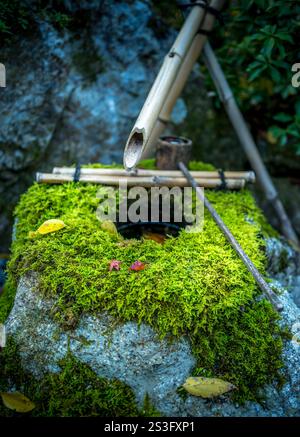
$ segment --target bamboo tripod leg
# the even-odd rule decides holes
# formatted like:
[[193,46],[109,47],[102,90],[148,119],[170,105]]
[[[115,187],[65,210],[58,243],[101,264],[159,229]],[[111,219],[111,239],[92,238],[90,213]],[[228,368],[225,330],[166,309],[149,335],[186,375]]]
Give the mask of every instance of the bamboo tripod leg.
[[[147,146],[143,152],[142,158],[146,158],[151,157],[154,153],[158,139],[164,131],[170,120],[172,111],[177,100],[181,93],[196,62],[200,55],[207,38],[204,34],[197,33],[194,38],[192,43],[185,57],[174,82],[173,82],[172,86],[164,103],[154,126],[151,132]],[[201,25],[201,29],[208,32],[212,30],[215,20],[215,16],[206,11],[203,23]],[[217,10],[221,10],[225,2],[224,0],[212,0],[209,4],[209,6]]]
[[191,4],[192,6],[188,15],[185,20],[181,29],[177,36],[171,49],[165,58],[160,71],[156,79],[153,84],[148,96],[132,129],[126,144],[124,152],[124,158],[123,160],[125,169],[131,169],[135,167],[141,158],[142,153],[148,143],[150,136],[161,110],[184,59],[201,24],[205,15],[205,10],[199,3]]
[[261,290],[269,300],[277,311],[282,311],[283,307],[279,301],[276,295],[267,283],[237,241],[214,208],[203,194],[195,180],[182,162],[180,162],[178,166],[188,181],[195,190],[198,197],[204,204],[207,209],[223,234],[254,278]]
[[257,176],[258,181],[264,191],[266,198],[272,205],[279,219],[283,235],[289,240],[297,246],[299,246],[299,241],[285,210],[280,200],[276,189],[259,153],[255,143],[243,116],[238,106],[220,65],[208,41],[204,47],[204,56],[205,62],[216,87],[218,93],[241,144],[253,169]]

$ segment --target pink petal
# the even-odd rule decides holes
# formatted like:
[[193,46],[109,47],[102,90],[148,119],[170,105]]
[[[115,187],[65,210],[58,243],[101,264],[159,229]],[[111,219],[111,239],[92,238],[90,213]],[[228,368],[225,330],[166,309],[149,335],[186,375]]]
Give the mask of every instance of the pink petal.
[[120,270],[120,264],[123,262],[116,260],[111,260],[109,267],[109,271],[116,270]]

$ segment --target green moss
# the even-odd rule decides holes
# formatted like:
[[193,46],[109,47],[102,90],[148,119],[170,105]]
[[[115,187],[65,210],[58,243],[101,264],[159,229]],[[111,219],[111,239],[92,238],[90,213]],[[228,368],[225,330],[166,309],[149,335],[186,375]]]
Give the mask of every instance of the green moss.
[[93,163],[92,164],[82,165],[83,168],[95,168],[93,169],[102,168],[114,168],[121,169],[124,167],[120,164],[115,163],[111,164]]
[[213,171],[217,169],[210,163],[205,163],[200,161],[190,161],[189,165],[189,169],[192,171]]
[[[211,171],[215,170],[215,168],[212,164],[199,161],[190,161],[189,166],[189,170],[196,171]],[[148,158],[150,159],[145,159],[140,161],[138,167],[144,169],[155,169],[155,159],[153,158]]]
[[[212,164],[203,162],[201,161],[190,161],[189,166],[189,170],[196,171],[213,171],[216,169]],[[147,158],[149,159],[144,159],[139,162],[138,167],[138,168],[145,169],[156,169],[155,162],[155,158]],[[124,167],[120,164],[115,163],[107,165],[99,163],[95,163],[93,164],[84,165],[81,167],[86,168],[118,168],[122,169]]]
[[37,2],[30,2],[19,0],[1,0],[0,17],[0,38],[6,42],[17,36],[22,36],[23,38],[37,31],[39,21],[43,20],[50,23],[58,29],[63,29],[69,26],[72,20],[71,15],[61,0],[55,0],[50,3],[44,0],[40,0]]
[[14,279],[10,277],[6,282],[4,286],[4,289],[0,297],[0,323],[4,323],[9,314],[11,310],[13,305],[16,287],[15,288],[15,283]]
[[140,410],[139,412],[139,416],[150,417],[159,417],[163,416],[163,414],[155,408],[151,401],[150,397],[149,396],[147,392],[144,398],[143,406]]
[[272,225],[265,220],[267,219],[264,218],[261,223],[262,229],[263,230],[261,230],[264,237],[269,238],[280,238],[280,235],[278,231],[272,227]]
[[150,20],[148,24],[155,32],[156,36],[165,36],[167,30],[171,27],[179,30],[182,25],[183,21],[183,16],[181,10],[178,5],[177,2],[168,0],[155,0],[152,2],[153,6],[154,17]]
[[[30,271],[37,271],[40,275],[40,292],[47,296],[56,297],[57,301],[53,316],[55,320],[69,328],[74,327],[82,313],[95,313],[106,310],[119,321],[133,320],[149,324],[162,336],[172,338],[185,335],[190,339],[197,362],[195,374],[220,376],[234,383],[239,389],[234,395],[236,400],[255,399],[259,387],[272,380],[280,378],[282,339],[277,323],[277,315],[267,300],[256,300],[261,295],[254,280],[228,243],[206,211],[203,232],[192,234],[182,231],[178,237],[167,239],[164,245],[148,240],[132,240],[122,243],[101,229],[95,213],[99,201],[96,196],[99,186],[70,183],[58,186],[34,184],[22,197],[16,210],[17,222],[17,238],[12,247],[12,256],[9,266],[9,278],[16,283],[23,274]],[[259,270],[264,274],[265,260],[261,235],[265,221],[252,196],[248,191],[224,192],[206,190],[206,195]],[[28,234],[49,218],[61,218],[67,226],[58,232],[29,239]],[[147,262],[146,270],[138,272],[129,272],[128,267],[136,260]],[[121,271],[108,272],[108,264],[113,258],[122,261]]]
[[[69,353],[59,364],[61,369],[59,373],[45,375],[41,380],[37,381],[22,369],[18,348],[13,339],[9,337],[7,346],[0,351],[0,364],[1,368],[0,379],[0,391],[10,391],[13,385],[13,390],[19,391],[24,394],[35,403],[37,407],[29,414],[35,416],[137,416],[141,415],[152,416],[160,414],[153,407],[147,396],[142,409],[138,409],[133,392],[127,385],[115,379],[111,380],[104,378],[99,378],[87,365],[80,362]],[[14,416],[18,414],[8,409],[0,401],[0,416]]]
[[141,160],[138,166],[139,168],[146,169],[155,169],[155,158],[149,158],[147,159]]

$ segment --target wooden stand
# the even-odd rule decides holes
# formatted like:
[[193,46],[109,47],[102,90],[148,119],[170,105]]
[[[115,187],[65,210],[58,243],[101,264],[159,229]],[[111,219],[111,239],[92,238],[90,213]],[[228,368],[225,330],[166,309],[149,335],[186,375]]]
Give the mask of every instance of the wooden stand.
[[178,162],[183,162],[186,166],[191,159],[192,151],[192,141],[184,137],[164,136],[159,139],[157,144],[156,153],[156,167],[160,170],[177,170],[178,166]]
[[[116,186],[126,183],[128,187],[139,186],[150,188],[154,186],[181,187],[188,187],[189,183],[185,178],[181,177],[155,176],[127,176],[109,175],[111,176],[92,174],[82,174],[78,182],[85,183],[102,184],[100,185]],[[37,183],[60,184],[74,181],[74,176],[70,174],[40,173],[36,173],[36,179]],[[222,187],[223,181],[219,178],[198,178],[195,179],[199,185],[204,188],[212,188]],[[239,178],[235,179],[226,179],[226,188],[232,190],[239,190],[245,187],[246,180],[243,178]]]

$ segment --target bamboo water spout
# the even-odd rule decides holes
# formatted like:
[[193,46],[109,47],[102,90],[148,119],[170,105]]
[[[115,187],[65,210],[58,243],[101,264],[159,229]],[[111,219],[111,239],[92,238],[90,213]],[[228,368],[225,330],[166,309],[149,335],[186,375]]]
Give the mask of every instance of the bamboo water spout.
[[145,148],[146,148],[152,131],[158,118],[163,106],[175,80],[180,68],[205,15],[205,9],[201,6],[196,4],[192,8],[183,25],[170,51],[165,58],[163,64],[146,100],[127,141],[124,153],[124,168],[129,169],[134,168],[139,161]]
[[[155,147],[159,138],[162,134],[170,120],[173,108],[182,91],[193,68],[202,51],[207,38],[205,34],[197,33],[182,64],[170,91],[162,107],[161,111],[153,129],[147,145],[143,152],[142,159],[152,156]],[[213,28],[215,20],[215,16],[207,12],[200,29],[206,32],[210,32]],[[226,0],[212,0],[209,5],[220,12]]]

